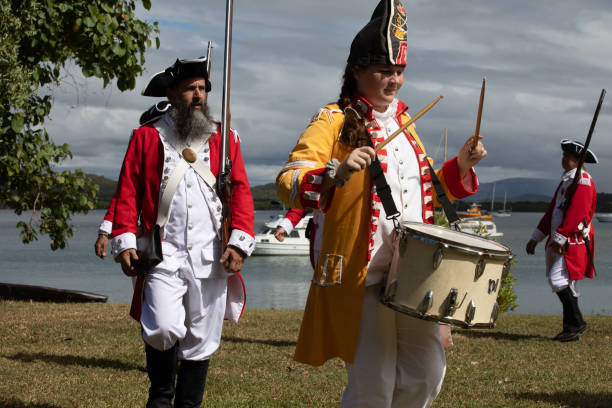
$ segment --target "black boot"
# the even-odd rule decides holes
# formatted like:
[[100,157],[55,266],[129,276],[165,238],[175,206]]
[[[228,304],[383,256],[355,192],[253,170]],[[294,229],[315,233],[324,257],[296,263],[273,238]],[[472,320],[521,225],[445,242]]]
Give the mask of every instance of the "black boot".
[[578,306],[578,299],[574,296],[569,287],[568,287],[557,293],[564,306],[564,331],[558,335],[555,339],[564,342],[579,340],[579,335],[586,330],[586,323],[583,319],[582,315]]
[[199,408],[202,402],[208,368],[209,364],[209,359],[201,361],[185,360],[181,360],[179,365],[178,372],[177,385],[175,403],[175,408]]
[[577,333],[580,334],[586,331],[587,325],[583,318],[583,316],[579,308],[578,301],[578,297],[572,295],[571,298],[572,314]]
[[175,392],[175,381],[177,369],[177,346],[175,345],[171,348],[164,351],[159,351],[147,344],[145,347],[147,366],[147,372],[150,380],[149,397],[146,408],[172,408],[171,402]]
[[558,340],[566,335],[570,330],[570,324],[571,306],[570,301],[565,291],[557,292],[556,293],[560,300],[562,304],[563,312],[563,326],[562,331],[557,334],[552,340]]

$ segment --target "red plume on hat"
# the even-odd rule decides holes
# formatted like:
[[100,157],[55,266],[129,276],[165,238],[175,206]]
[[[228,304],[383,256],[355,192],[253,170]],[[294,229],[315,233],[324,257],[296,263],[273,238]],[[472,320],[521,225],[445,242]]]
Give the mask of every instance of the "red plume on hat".
[[198,77],[204,77],[206,84],[206,92],[210,92],[211,88],[211,84],[209,80],[209,75],[207,71],[207,57],[201,57],[197,59],[177,59],[173,65],[160,72],[153,75],[148,84],[142,92],[142,96],[165,97],[167,88],[174,86],[183,79]]
[[407,31],[407,20],[405,10],[400,0],[381,0],[376,7],[369,21],[356,36],[352,43],[348,60],[348,64],[365,66],[377,64],[406,65]]

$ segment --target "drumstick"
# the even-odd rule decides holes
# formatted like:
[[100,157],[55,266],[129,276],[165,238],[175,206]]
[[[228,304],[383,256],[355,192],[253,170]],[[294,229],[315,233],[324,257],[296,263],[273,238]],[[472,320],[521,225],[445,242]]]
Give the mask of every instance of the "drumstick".
[[481,120],[483,106],[484,100],[485,89],[486,81],[486,77],[483,77],[482,82],[478,111],[476,125],[475,129],[474,140],[472,148],[475,149],[477,146],[479,139],[479,135]]
[[393,133],[385,140],[381,143],[376,146],[375,151],[376,153],[381,149],[394,138],[405,130],[429,110],[440,100],[445,96],[441,95],[434,100],[419,112],[407,122],[404,124],[397,130]]

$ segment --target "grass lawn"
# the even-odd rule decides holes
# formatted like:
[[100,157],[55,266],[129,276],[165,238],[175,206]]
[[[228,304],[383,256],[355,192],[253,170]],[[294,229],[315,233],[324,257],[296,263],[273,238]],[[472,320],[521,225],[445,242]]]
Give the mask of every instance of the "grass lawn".
[[[144,367],[144,348],[138,324],[129,318],[127,305],[101,304],[61,304],[0,301],[0,407],[18,408],[95,407],[143,407],[146,400],[148,382]],[[584,316],[590,327],[578,342],[560,343],[549,340],[561,327],[561,316],[503,315],[495,329],[474,331],[455,329],[453,337],[455,346],[447,351],[448,367],[442,391],[433,407],[612,407],[612,316]],[[239,325],[226,323],[222,345],[211,361],[203,407],[337,407],[347,378],[342,363],[334,359],[318,369],[291,360],[302,312],[281,310],[247,310]]]

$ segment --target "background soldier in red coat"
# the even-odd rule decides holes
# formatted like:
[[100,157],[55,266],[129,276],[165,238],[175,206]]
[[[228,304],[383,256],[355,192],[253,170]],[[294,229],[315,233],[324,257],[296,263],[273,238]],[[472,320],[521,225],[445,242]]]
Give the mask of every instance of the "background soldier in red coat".
[[[578,296],[577,281],[587,277],[592,279],[594,270],[593,260],[594,252],[594,235],[592,220],[596,207],[596,190],[591,176],[583,168],[569,208],[565,208],[564,204],[577,170],[584,147],[581,143],[565,139],[560,142],[563,151],[562,166],[565,171],[549,206],[526,246],[527,254],[533,254],[537,243],[549,236],[546,245],[546,273],[550,286],[559,298],[563,306],[563,330],[552,339],[564,342],[577,340],[587,327],[578,305]],[[593,151],[587,150],[584,163],[598,163],[597,159]]]

